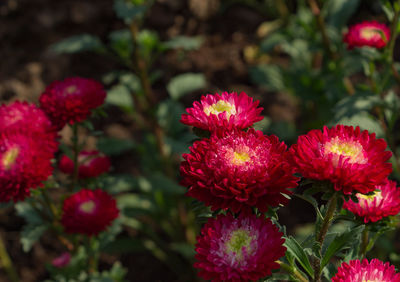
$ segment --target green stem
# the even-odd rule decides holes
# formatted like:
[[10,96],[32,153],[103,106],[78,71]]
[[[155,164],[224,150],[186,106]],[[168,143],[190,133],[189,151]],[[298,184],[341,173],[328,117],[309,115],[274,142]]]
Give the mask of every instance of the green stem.
[[369,243],[369,236],[368,225],[366,225],[363,231],[361,239],[359,255],[360,256],[360,260],[362,260],[365,256],[367,252],[367,248]]
[[[316,237],[316,241],[319,243],[320,247],[319,252],[321,252],[323,243],[328,230],[331,224],[334,215],[336,210],[337,205],[338,193],[335,192],[328,202],[327,207],[327,211],[323,220],[322,225],[319,231],[317,232]],[[320,259],[316,258],[314,261],[314,282],[320,282],[321,280],[321,270]]]
[[302,275],[296,268],[292,267],[289,265],[285,263],[280,261],[276,261],[280,266],[282,270],[286,271],[287,273],[291,275],[299,281],[304,282],[308,282],[309,280]]
[[79,165],[78,161],[79,151],[79,144],[78,131],[78,127],[77,123],[76,123],[72,125],[73,134],[72,139],[73,160],[74,168],[73,172],[71,185],[70,188],[70,192],[73,192],[78,182]]
[[14,267],[11,259],[6,249],[3,238],[4,237],[0,236],[0,261],[2,266],[7,274],[8,277],[10,281],[14,282],[18,282],[19,280],[18,274],[17,273]]

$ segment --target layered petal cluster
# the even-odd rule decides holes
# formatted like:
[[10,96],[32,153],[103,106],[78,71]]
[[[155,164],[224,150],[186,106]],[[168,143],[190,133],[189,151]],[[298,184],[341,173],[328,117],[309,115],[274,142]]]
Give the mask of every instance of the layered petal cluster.
[[51,163],[54,153],[52,145],[49,149],[41,143],[37,136],[23,130],[14,129],[2,131],[0,133],[0,202],[6,202],[11,200],[16,201],[22,200],[30,195],[30,188],[36,188],[42,185],[42,181],[46,180],[51,174],[53,169]]
[[394,266],[389,264],[388,262],[384,263],[377,259],[372,259],[369,263],[367,259],[365,259],[361,262],[358,260],[352,260],[348,263],[344,262],[338,269],[338,273],[332,278],[332,282],[362,282],[366,281],[373,282],[400,282],[400,274],[396,273]]
[[400,188],[396,186],[396,182],[389,180],[387,180],[385,184],[376,187],[375,192],[371,195],[364,195],[359,193],[355,194],[358,199],[358,204],[350,200],[344,203],[343,208],[347,209],[363,219],[365,223],[371,222],[375,222],[382,219],[384,217],[397,215],[400,211]]
[[379,23],[375,21],[369,22],[364,22],[356,24],[350,27],[349,28],[348,32],[344,35],[343,40],[348,45],[348,49],[352,49],[358,47],[368,46],[378,48],[382,48],[386,46],[390,39],[390,29],[385,24]]
[[195,142],[190,149],[190,154],[183,154],[184,160],[181,165],[180,171],[183,178],[181,184],[189,187],[188,195],[202,201],[213,210],[222,209],[230,209],[235,212],[242,210],[249,210],[253,207],[257,207],[262,212],[268,211],[268,206],[275,206],[288,202],[285,196],[293,193],[287,188],[293,188],[297,186],[298,177],[293,176],[293,169],[286,160],[286,145],[273,135],[267,136],[262,133],[251,128],[247,132],[236,130],[230,132],[218,131],[214,132],[209,139],[206,138]]
[[282,237],[283,233],[279,232],[277,227],[273,225],[269,219],[252,215],[244,216],[242,213],[238,218],[234,218],[231,214],[225,215],[220,214],[215,219],[211,217],[201,230],[201,234],[197,239],[195,261],[194,267],[200,269],[199,276],[207,280],[218,281],[254,281],[267,276],[271,274],[271,270],[280,268],[276,261],[285,254],[286,249],[283,245],[284,241]]
[[182,114],[181,122],[187,125],[196,127],[205,130],[213,131],[218,128],[231,129],[233,128],[244,129],[263,119],[263,118],[260,114],[264,108],[258,107],[259,101],[255,101],[245,93],[241,92],[239,95],[233,91],[233,93],[223,92],[224,93],[211,95],[202,96],[200,102],[196,101],[191,108],[186,109],[187,114]]
[[332,183],[336,191],[341,191],[345,194],[351,194],[354,190],[364,194],[375,190],[375,186],[383,184],[392,170],[391,164],[387,162],[391,156],[390,152],[385,150],[387,145],[383,139],[376,139],[375,134],[369,134],[366,130],[361,132],[359,127],[354,128],[351,126],[338,125],[332,128],[323,127],[323,130],[312,130],[308,133],[299,137],[297,143],[292,146],[289,151],[289,158],[292,164],[303,177],[311,179],[322,180],[327,180]]
[[89,236],[97,235],[99,233],[105,230],[119,215],[119,211],[116,205],[116,201],[106,192],[99,189],[95,190],[83,189],[64,200],[61,222],[64,227],[65,232],[70,233],[76,233],[85,234]]
[[72,78],[68,78],[62,81],[56,81],[49,85],[39,99],[41,108],[46,112],[53,124],[57,129],[61,129],[66,123],[73,124],[85,120],[90,115],[91,110],[103,104],[106,96],[106,93],[103,88],[102,84],[94,80],[78,77],[74,77]]
[[[109,171],[111,163],[109,158],[98,151],[94,150],[95,151],[81,151],[78,156],[78,163],[79,165],[78,170],[78,174],[79,178],[87,178],[96,177],[100,175]],[[74,170],[74,164],[72,159],[65,155],[60,159],[59,165],[59,169],[63,172],[67,174],[73,174]]]
[[54,267],[61,268],[62,268],[66,266],[70,263],[71,257],[71,256],[69,252],[65,252],[60,255],[60,256],[53,259],[51,263]]

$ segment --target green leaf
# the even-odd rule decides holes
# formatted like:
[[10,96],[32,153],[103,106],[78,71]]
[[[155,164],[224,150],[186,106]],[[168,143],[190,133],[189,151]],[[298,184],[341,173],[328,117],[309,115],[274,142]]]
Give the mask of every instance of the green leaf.
[[168,83],[167,88],[169,94],[172,98],[177,100],[185,95],[201,89],[205,88],[207,84],[204,74],[198,73],[200,74],[192,73],[185,73],[180,75],[176,76]]
[[132,38],[130,31],[127,29],[121,29],[123,30],[118,30],[114,31],[109,34],[110,44],[111,49],[121,58],[124,60],[130,60],[133,49],[133,45]]
[[106,103],[117,106],[121,108],[127,112],[133,112],[133,103],[130,91],[125,85],[119,84],[114,86],[109,90],[107,92]]
[[337,28],[341,28],[344,24],[345,25],[351,16],[357,9],[359,5],[360,1],[358,0],[330,0],[323,6],[323,11],[326,15],[326,19],[329,24]]
[[256,84],[264,87],[270,90],[276,91],[280,91],[285,89],[284,80],[281,70],[278,66],[262,64],[257,66],[250,68],[249,72],[251,81]]
[[310,195],[306,195],[294,194],[295,196],[304,200],[310,203],[315,208],[317,215],[321,221],[322,219],[323,221],[323,217],[319,209],[318,204],[318,203],[315,198],[314,198]]
[[152,191],[160,190],[161,191],[169,194],[173,194],[182,195],[186,192],[186,188],[182,186],[180,186],[177,182],[172,180],[164,175],[160,173],[155,173],[150,177],[148,179],[152,186]]
[[181,137],[182,131],[184,131],[186,128],[180,121],[181,116],[184,111],[182,104],[177,101],[171,99],[167,99],[159,104],[157,110],[157,118],[160,125],[167,133],[171,136]]
[[352,126],[359,126],[363,130],[367,130],[371,133],[375,132],[378,137],[382,137],[384,134],[383,130],[381,126],[376,119],[367,112],[361,112],[355,115],[354,115],[350,118],[345,117],[335,122],[335,124],[340,124]]
[[130,23],[134,20],[138,18],[143,17],[147,9],[147,6],[141,3],[134,3],[134,1],[122,0],[115,0],[114,3],[113,7],[117,17],[125,21],[125,23],[129,24]]
[[378,96],[373,93],[367,92],[361,92],[351,96],[346,97],[339,101],[335,106],[333,110],[335,114],[335,119],[340,120],[346,117],[349,118],[362,112],[369,111],[374,107],[378,105],[383,104],[382,103]]
[[106,253],[113,254],[121,254],[135,252],[142,252],[146,250],[141,239],[137,239],[129,237],[123,237],[118,239],[117,239],[106,246],[102,251]]
[[194,258],[194,256],[196,253],[192,244],[186,243],[171,243],[170,248],[175,251],[180,253],[181,255],[190,260]]
[[113,156],[120,155],[123,153],[129,152],[133,150],[135,146],[135,144],[132,140],[126,139],[122,139],[107,137],[103,137],[98,139],[97,144],[98,149],[105,154],[109,156]]
[[266,37],[260,44],[260,50],[265,53],[268,53],[274,49],[275,47],[284,43],[287,43],[288,37],[283,34],[276,32]]
[[290,236],[285,240],[285,241],[284,245],[287,247],[287,251],[291,253],[304,269],[312,278],[314,275],[314,271],[309,261],[308,257],[304,251],[303,247],[301,247],[299,243],[296,241],[294,237]]
[[48,225],[40,225],[28,224],[22,228],[21,237],[20,239],[23,249],[24,252],[29,252],[32,247],[40,238],[43,234],[49,227]]
[[136,178],[129,174],[114,174],[112,175],[108,175],[101,179],[101,183],[100,185],[103,189],[107,190],[108,193],[113,194],[117,194],[122,192],[126,192],[136,190],[138,189],[138,182]]
[[124,214],[126,214],[126,211],[133,210],[133,209],[138,210],[151,211],[155,210],[155,206],[154,204],[147,196],[138,194],[130,193],[125,193],[127,194],[123,194],[116,196],[116,200],[118,205],[118,208],[123,211]]
[[80,35],[72,36],[50,46],[50,50],[58,54],[62,54],[64,53],[68,54],[81,52],[86,51],[104,52],[105,48],[101,41],[98,37],[88,34],[82,34]]
[[184,36],[176,36],[168,41],[164,42],[164,46],[169,49],[182,49],[188,51],[192,50],[196,50],[200,48],[204,41],[204,38],[201,36],[192,37]]
[[361,233],[364,229],[364,225],[362,225],[355,228],[353,228],[335,237],[335,238],[330,244],[323,256],[322,260],[321,261],[321,269],[325,267],[325,266],[335,254],[344,249],[350,247],[356,240],[358,243],[357,237],[359,237]]

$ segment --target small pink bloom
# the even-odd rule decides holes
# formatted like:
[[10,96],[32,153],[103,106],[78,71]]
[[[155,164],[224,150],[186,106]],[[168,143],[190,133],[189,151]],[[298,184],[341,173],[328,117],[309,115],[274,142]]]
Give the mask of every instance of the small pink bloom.
[[[100,175],[109,171],[110,167],[110,159],[98,151],[82,151],[79,153],[78,160],[79,165],[78,172],[79,178],[87,178],[96,177]],[[64,155],[61,159],[59,163],[59,169],[63,172],[67,174],[73,174],[74,166],[73,161],[68,156]]]
[[363,282],[367,281],[374,282],[400,282],[400,274],[396,273],[394,266],[389,264],[388,262],[384,263],[377,259],[372,259],[369,263],[367,259],[365,259],[361,262],[358,260],[352,260],[348,263],[344,262],[338,269],[337,274],[332,278],[332,282]]
[[380,220],[384,217],[397,215],[400,211],[400,188],[396,186],[396,182],[389,180],[387,180],[384,185],[376,186],[375,192],[371,195],[364,195],[357,192],[356,196],[360,202],[356,203],[351,200],[344,203],[343,208],[347,209],[363,219],[365,223],[370,222],[368,221],[375,222]]
[[382,48],[386,46],[390,39],[390,30],[385,24],[379,23],[375,21],[369,22],[364,22],[356,24],[350,27],[348,32],[343,36],[343,41],[348,44],[348,49],[352,49],[356,47],[360,47],[367,46],[378,48]]
[[52,260],[52,265],[58,268],[62,268],[66,266],[70,263],[71,257],[71,256],[69,252],[65,252],[58,257]]
[[259,101],[255,101],[244,92],[238,94],[234,92],[233,93],[223,92],[222,95],[218,94],[202,96],[200,102],[194,102],[192,108],[186,108],[187,114],[182,114],[181,122],[187,125],[196,127],[205,130],[213,131],[218,128],[231,129],[235,128],[244,129],[263,119],[263,118],[260,114],[263,109],[264,108],[258,107]]
[[271,270],[279,268],[279,264],[275,262],[285,254],[286,249],[283,245],[285,240],[282,237],[283,233],[279,232],[277,227],[273,225],[271,221],[263,216],[258,217],[252,214],[247,216],[242,214],[236,219],[230,214],[224,215],[220,214],[215,219],[211,217],[201,230],[201,234],[197,239],[198,242],[195,247],[197,253],[195,256],[196,261],[194,267],[201,271],[197,274],[206,280],[219,281],[255,281],[266,276],[271,275]]

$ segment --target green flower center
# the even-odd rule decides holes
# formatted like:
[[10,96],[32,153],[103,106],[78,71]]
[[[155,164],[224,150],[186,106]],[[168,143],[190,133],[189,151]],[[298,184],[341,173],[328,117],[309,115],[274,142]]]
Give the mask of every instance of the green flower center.
[[82,211],[86,213],[90,213],[94,211],[95,207],[95,204],[93,200],[88,200],[90,201],[87,201],[81,204],[79,208]]
[[381,34],[380,34],[378,29],[374,28],[363,28],[361,31],[361,37],[368,40],[372,38],[377,35],[381,36]]
[[[350,163],[359,163],[361,164],[366,163],[367,159],[364,156],[363,149],[362,145],[358,142],[356,141],[346,142],[342,141],[337,137],[335,137],[329,142],[325,144],[324,149],[324,154],[326,155],[330,153],[331,153],[335,154],[339,156],[344,156],[348,158]],[[334,158],[334,161],[336,162],[339,160]]]
[[220,100],[216,103],[215,103],[212,105],[205,108],[204,111],[208,117],[211,114],[217,115],[221,113],[226,112],[226,116],[229,120],[229,118],[232,114],[236,114],[236,110],[235,106],[225,101],[221,100]]
[[19,148],[15,147],[7,151],[3,156],[2,161],[3,167],[7,170],[9,170],[15,162],[18,156],[19,152]]
[[65,89],[65,93],[68,94],[73,94],[75,91],[76,93],[77,87],[78,86],[72,85],[70,86]]
[[226,249],[231,253],[235,253],[238,260],[241,260],[243,257],[243,255],[242,252],[244,246],[249,254],[252,250],[250,248],[251,243],[253,239],[252,235],[251,237],[249,231],[242,229],[238,229],[234,231],[233,231],[230,237],[230,238],[226,243]]

